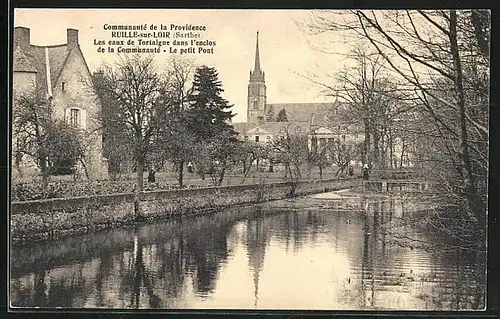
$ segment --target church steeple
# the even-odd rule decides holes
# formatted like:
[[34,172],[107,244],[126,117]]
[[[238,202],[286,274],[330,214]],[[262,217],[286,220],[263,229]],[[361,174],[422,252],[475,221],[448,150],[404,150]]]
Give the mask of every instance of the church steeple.
[[255,59],[254,72],[260,72],[260,64],[259,47],[259,32],[257,31],[256,49],[255,55]]
[[250,76],[248,88],[247,113],[247,121],[251,123],[256,123],[265,121],[266,95],[265,75],[261,68],[260,62],[259,41],[259,34],[257,31],[257,37],[256,41],[255,54],[254,67],[253,71],[250,71]]
[[250,81],[257,82],[264,82],[264,73],[261,69],[260,63],[259,42],[259,32],[257,31],[256,41],[255,58],[254,63],[254,67],[253,71],[250,72]]

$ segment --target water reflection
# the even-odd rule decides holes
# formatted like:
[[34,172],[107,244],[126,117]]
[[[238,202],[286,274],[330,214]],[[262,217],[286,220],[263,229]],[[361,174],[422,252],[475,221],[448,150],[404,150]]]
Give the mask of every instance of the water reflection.
[[20,307],[189,308],[302,309],[480,309],[484,307],[485,268],[484,257],[477,252],[454,250],[427,250],[422,247],[400,244],[401,234],[417,242],[436,242],[449,240],[418,229],[410,221],[421,213],[405,200],[383,197],[346,197],[339,200],[331,200],[314,197],[275,202],[261,206],[239,208],[209,216],[189,218],[133,228],[103,231],[52,242],[11,249],[11,305]]

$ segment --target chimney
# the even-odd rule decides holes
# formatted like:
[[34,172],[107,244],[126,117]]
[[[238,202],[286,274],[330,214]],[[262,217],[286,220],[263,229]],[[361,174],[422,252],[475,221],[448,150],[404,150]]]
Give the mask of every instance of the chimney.
[[78,47],[78,30],[74,29],[67,29],[67,45],[69,50],[73,49],[77,47]]
[[30,29],[25,27],[15,27],[14,30],[14,48],[19,45],[21,49],[26,51],[29,50],[30,46]]

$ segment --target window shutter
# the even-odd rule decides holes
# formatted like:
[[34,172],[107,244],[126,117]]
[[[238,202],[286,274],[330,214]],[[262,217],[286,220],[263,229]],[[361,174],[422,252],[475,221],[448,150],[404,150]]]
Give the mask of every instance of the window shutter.
[[87,129],[87,111],[82,109],[81,110],[81,117],[80,128],[83,129]]
[[66,124],[70,124],[70,108],[66,108],[64,111],[64,120]]

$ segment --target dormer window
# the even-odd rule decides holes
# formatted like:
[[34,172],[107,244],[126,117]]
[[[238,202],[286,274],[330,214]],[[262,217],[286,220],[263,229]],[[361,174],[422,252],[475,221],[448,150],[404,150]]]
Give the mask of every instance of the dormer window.
[[66,90],[65,86],[65,82],[62,82],[61,84],[61,88],[62,92],[65,92],[65,88]]

